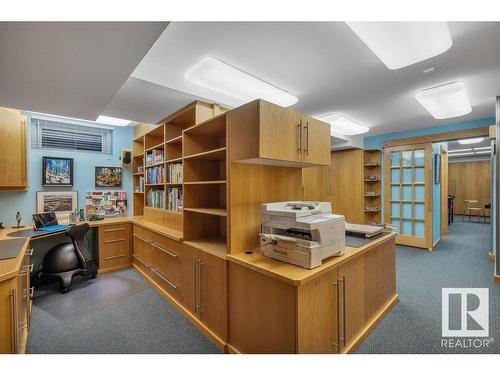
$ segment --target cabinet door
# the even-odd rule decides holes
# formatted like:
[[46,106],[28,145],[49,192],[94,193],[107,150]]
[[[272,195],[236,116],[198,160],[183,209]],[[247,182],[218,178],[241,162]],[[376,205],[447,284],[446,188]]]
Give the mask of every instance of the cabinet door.
[[17,293],[18,291],[16,283],[16,278],[12,278],[0,283],[0,354],[9,354],[16,353],[18,349],[19,336],[17,329]]
[[142,233],[140,234],[134,233],[134,249],[133,253],[134,263],[136,259],[141,265],[141,267],[150,267],[151,260],[150,251],[150,240],[144,237]]
[[2,135],[0,138],[0,189],[14,189],[12,190],[25,189],[27,186],[26,169],[26,122],[25,117],[21,115],[20,111],[6,108],[0,108],[0,132]]
[[197,280],[199,256],[199,250],[183,243],[182,245],[181,262],[181,298],[184,306],[193,313],[198,314],[197,299],[198,301],[197,288]]
[[339,289],[337,277],[337,269],[299,287],[297,293],[297,328],[298,332],[297,337],[297,347],[298,353],[339,353],[338,326],[338,313]]
[[260,132],[259,136],[260,148],[260,158],[279,160],[283,161],[298,162],[302,162],[302,151],[301,142],[303,146],[301,119],[300,114],[264,101],[260,101]]
[[331,140],[330,127],[326,123],[310,117],[303,117],[302,121],[303,127],[303,142],[302,161],[307,164],[321,165],[330,166]]
[[199,292],[201,297],[200,312],[201,320],[222,339],[226,341],[227,333],[227,265],[225,259],[200,251],[200,288]]
[[364,256],[359,256],[338,268],[338,277],[340,297],[339,300],[339,313],[340,319],[339,330],[341,351],[345,350],[353,343],[355,338],[361,333],[365,323],[365,296],[364,292],[365,284],[364,282],[365,272]]

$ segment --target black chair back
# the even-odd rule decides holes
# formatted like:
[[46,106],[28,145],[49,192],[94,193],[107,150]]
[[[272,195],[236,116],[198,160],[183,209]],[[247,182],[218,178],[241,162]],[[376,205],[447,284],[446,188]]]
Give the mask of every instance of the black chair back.
[[89,266],[93,261],[93,254],[92,249],[86,236],[90,228],[89,223],[83,223],[85,224],[76,225],[69,227],[65,232],[71,239],[77,255],[82,263],[82,268],[85,269],[89,268]]

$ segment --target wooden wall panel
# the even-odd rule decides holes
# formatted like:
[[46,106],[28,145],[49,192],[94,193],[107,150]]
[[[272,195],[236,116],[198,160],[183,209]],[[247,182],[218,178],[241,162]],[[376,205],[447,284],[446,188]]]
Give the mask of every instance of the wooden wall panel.
[[358,149],[333,151],[331,164],[332,174],[332,206],[334,214],[340,214],[344,215],[347,222],[354,223],[364,223],[363,200],[363,151]]
[[[478,200],[477,207],[481,206],[491,199],[491,187],[490,164],[490,160],[477,161],[454,163],[449,163],[448,174],[448,186],[450,194],[455,195],[454,210],[455,214],[464,214],[464,200]],[[485,214],[489,215],[488,210]]]

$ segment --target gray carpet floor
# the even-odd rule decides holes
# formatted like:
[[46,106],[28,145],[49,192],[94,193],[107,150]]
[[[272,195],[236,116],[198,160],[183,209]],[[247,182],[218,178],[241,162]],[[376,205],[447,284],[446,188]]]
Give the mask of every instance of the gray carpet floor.
[[[359,348],[356,353],[500,353],[500,285],[493,283],[493,263],[488,259],[490,228],[489,224],[462,222],[460,217],[449,227],[449,234],[442,239],[435,250],[430,252],[397,245],[396,255],[397,269],[397,290],[400,296],[400,300]],[[489,288],[489,335],[494,339],[489,348],[441,348],[441,288],[469,288]]]
[[27,353],[176,353],[221,353],[216,347],[171,305],[153,289],[146,282],[134,269],[100,275],[97,279],[85,281],[81,278],[75,278],[71,290],[68,294],[60,294],[56,283],[37,288],[33,302],[31,328],[28,342]]
[[[489,224],[463,223],[457,219],[449,228],[449,233],[438,245],[436,251],[430,252],[397,245],[397,288],[400,298],[397,304],[359,348],[357,353],[500,353],[500,286],[492,282],[493,263],[487,257],[489,246]],[[173,307],[154,290],[146,282],[135,270],[128,270],[102,275],[96,279],[85,282],[76,278],[70,294],[60,294],[54,284],[38,288],[33,301],[32,321],[27,353],[221,353],[218,349]],[[489,348],[475,349],[447,349],[441,347],[441,291],[442,287],[489,287],[490,311],[490,336],[496,339]]]

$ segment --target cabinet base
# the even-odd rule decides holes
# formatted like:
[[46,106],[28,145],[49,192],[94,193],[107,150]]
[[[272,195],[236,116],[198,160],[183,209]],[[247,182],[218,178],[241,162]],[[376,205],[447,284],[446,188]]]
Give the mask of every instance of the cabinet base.
[[102,269],[98,269],[98,274],[113,272],[129,268],[131,268],[131,264],[125,264],[123,265],[116,266],[114,267],[110,267]]
[[386,303],[373,317],[366,325],[364,329],[361,332],[353,341],[350,345],[344,348],[342,354],[352,353],[361,345],[364,340],[374,329],[378,324],[385,316],[395,305],[398,301],[399,295],[395,293]]
[[195,326],[200,331],[223,352],[226,353],[228,352],[227,343],[225,342],[204,324],[193,314],[183,306],[175,299],[166,292],[149,276],[134,264],[131,264],[153,287],[167,300],[185,317],[191,321]]

